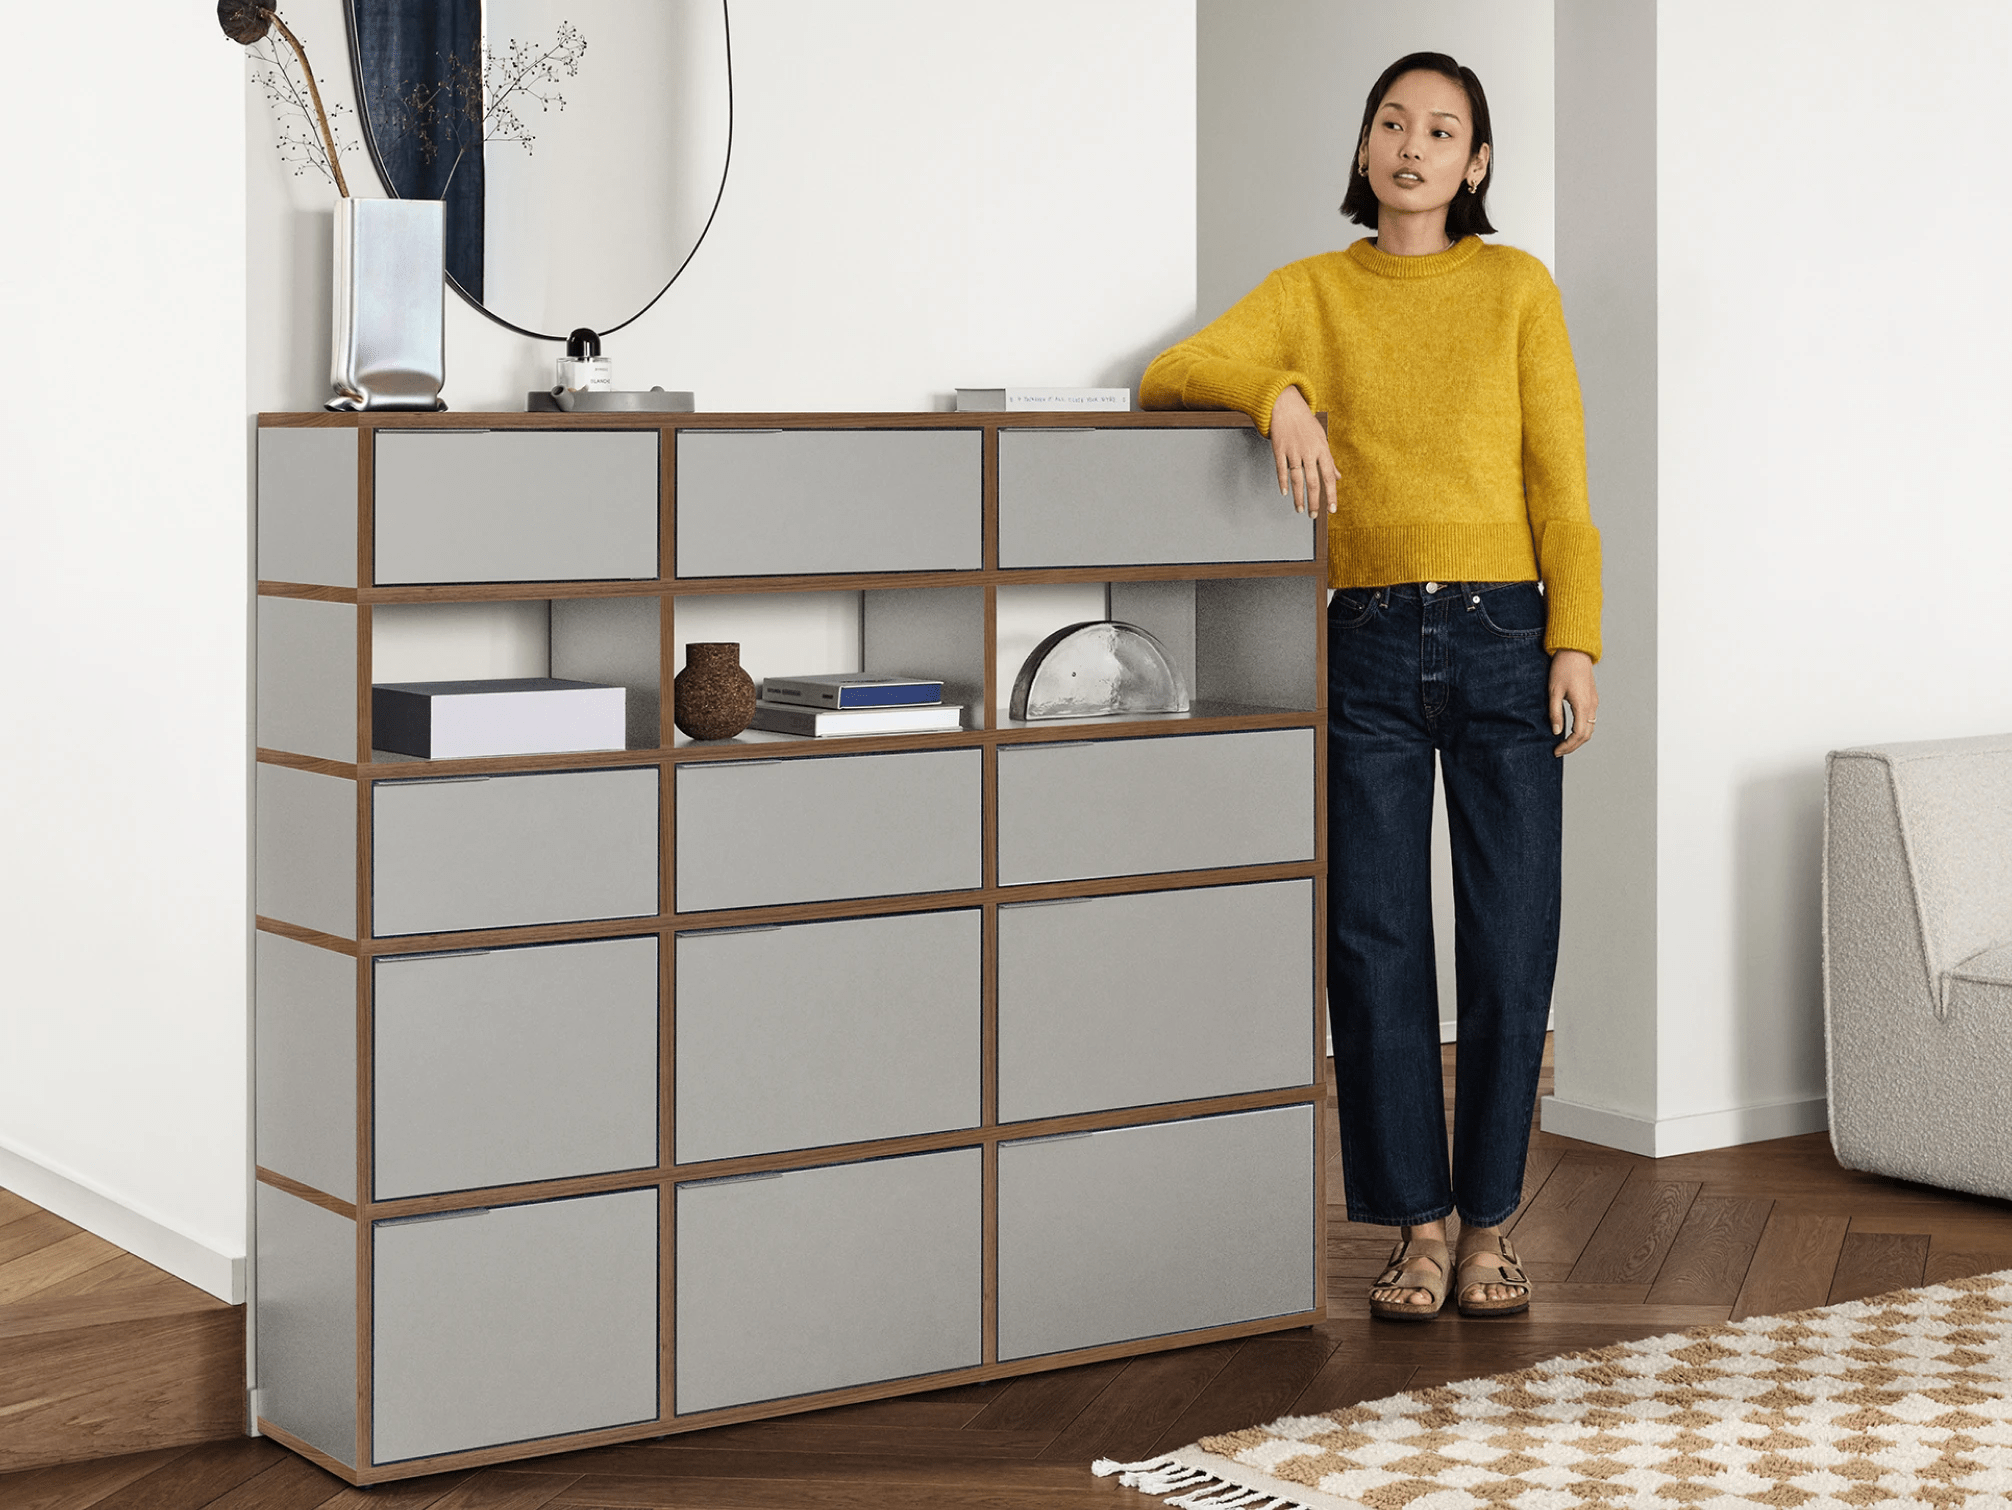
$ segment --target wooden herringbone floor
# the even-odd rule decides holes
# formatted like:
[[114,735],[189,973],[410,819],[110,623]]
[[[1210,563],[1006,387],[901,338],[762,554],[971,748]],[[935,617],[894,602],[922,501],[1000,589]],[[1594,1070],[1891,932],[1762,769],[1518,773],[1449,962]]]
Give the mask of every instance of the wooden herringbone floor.
[[[246,1439],[0,1476],[0,1510],[585,1510],[589,1507],[701,1507],[717,1510],[1013,1510],[1158,1504],[1086,1471],[1095,1456],[1135,1459],[1285,1413],[1323,1410],[1425,1384],[1502,1371],[1554,1354],[1704,1323],[1854,1298],[1928,1281],[2012,1267],[2012,1203],[1960,1196],[1840,1169],[1823,1134],[1657,1161],[1537,1133],[1514,1238],[1541,1291],[1526,1317],[1468,1322],[1449,1312],[1429,1324],[1371,1323],[1360,1297],[1389,1250],[1389,1230],[1354,1226],[1331,1208],[1327,1250],[1333,1294],[1327,1322],[1313,1328],[1000,1382],[359,1491],[264,1440]],[[1339,1200],[1338,1156],[1329,1186]]]

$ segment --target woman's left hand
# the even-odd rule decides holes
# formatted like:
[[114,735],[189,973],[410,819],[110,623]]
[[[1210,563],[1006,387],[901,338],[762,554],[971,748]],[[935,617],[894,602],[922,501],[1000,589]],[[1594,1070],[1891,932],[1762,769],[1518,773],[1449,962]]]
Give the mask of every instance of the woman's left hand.
[[1586,652],[1568,649],[1555,652],[1552,657],[1549,678],[1550,715],[1554,734],[1564,735],[1565,729],[1565,705],[1570,703],[1572,731],[1554,750],[1554,755],[1564,756],[1578,749],[1592,737],[1598,703],[1592,659]]

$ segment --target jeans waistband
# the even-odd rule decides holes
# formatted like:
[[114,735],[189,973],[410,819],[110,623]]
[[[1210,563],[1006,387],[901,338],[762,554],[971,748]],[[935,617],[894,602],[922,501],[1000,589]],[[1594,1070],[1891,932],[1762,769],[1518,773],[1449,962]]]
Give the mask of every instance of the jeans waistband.
[[1446,601],[1456,597],[1472,597],[1502,588],[1537,584],[1541,592],[1542,584],[1525,581],[1476,581],[1472,582],[1420,582],[1387,585],[1373,588],[1341,589],[1342,592],[1368,592],[1381,607],[1393,601],[1412,601],[1423,603]]

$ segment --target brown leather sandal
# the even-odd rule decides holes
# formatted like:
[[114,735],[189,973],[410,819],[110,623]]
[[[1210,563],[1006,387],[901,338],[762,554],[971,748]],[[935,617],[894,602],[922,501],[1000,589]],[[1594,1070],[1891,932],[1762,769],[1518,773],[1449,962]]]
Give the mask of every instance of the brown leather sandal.
[[[1526,1311],[1530,1304],[1532,1286],[1508,1238],[1500,1234],[1462,1232],[1460,1245],[1464,1250],[1456,1268],[1456,1305],[1460,1315],[1477,1317],[1510,1315]],[[1469,1299],[1468,1290],[1489,1285],[1520,1287],[1521,1295],[1498,1301],[1480,1296]],[[1500,1258],[1500,1265],[1478,1261],[1486,1258]]]
[[[1445,1302],[1451,1269],[1451,1256],[1444,1241],[1411,1237],[1406,1227],[1401,1230],[1406,1234],[1396,1245],[1384,1270],[1371,1288],[1370,1307],[1373,1316],[1401,1320],[1428,1320],[1439,1314]],[[1381,1299],[1375,1292],[1385,1288],[1422,1289],[1433,1295],[1429,1305]],[[1415,1265],[1420,1258],[1436,1265],[1436,1271],[1428,1275]]]

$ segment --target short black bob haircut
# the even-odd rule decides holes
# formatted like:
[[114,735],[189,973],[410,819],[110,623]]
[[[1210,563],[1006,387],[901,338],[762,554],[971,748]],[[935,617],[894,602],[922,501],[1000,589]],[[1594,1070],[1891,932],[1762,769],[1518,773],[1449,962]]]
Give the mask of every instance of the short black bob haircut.
[[1413,71],[1435,72],[1462,87],[1470,108],[1472,134],[1470,156],[1485,144],[1491,149],[1488,167],[1477,190],[1470,194],[1463,185],[1447,208],[1446,234],[1455,241],[1467,235],[1493,233],[1495,229],[1487,217],[1485,202],[1494,171],[1494,149],[1490,113],[1482,85],[1474,72],[1443,53],[1421,52],[1405,55],[1385,69],[1369,91],[1354,152],[1350,156],[1348,189],[1339,211],[1357,224],[1376,227],[1380,206],[1368,177],[1357,168],[1362,149],[1385,96],[1398,78]]

